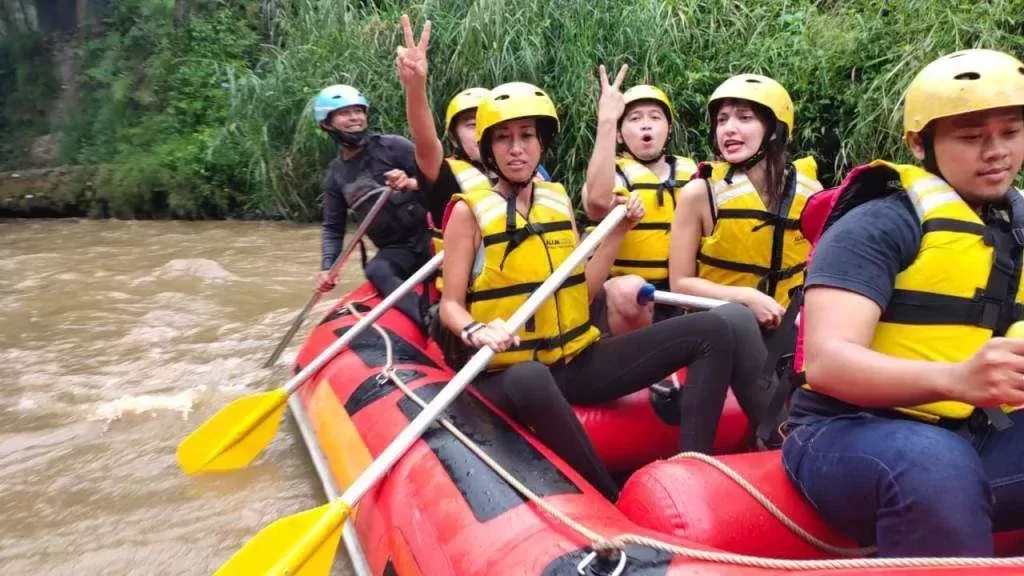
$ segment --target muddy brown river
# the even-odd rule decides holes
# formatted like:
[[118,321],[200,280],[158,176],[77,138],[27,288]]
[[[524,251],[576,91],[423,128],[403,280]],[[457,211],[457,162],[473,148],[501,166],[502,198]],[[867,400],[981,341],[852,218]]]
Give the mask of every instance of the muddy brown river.
[[[362,280],[356,255],[343,273],[340,287],[323,300],[274,369],[260,368],[309,295],[319,260],[319,227],[277,223],[0,220],[0,543],[0,575],[132,574],[209,575],[269,521],[321,504],[325,497],[295,427],[288,418],[266,452],[244,471],[186,478],[177,468],[174,453],[178,441],[235,397],[283,384],[300,342],[329,303]],[[350,574],[341,548],[335,574]]]

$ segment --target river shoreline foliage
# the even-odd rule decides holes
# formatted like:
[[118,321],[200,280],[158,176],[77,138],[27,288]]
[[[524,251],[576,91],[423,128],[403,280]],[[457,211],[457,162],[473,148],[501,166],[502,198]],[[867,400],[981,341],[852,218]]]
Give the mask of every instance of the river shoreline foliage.
[[[123,217],[249,217],[317,220],[322,172],[335,150],[313,123],[307,106],[319,88],[332,82],[358,85],[371,100],[373,130],[406,134],[403,95],[392,64],[400,40],[399,16],[408,10],[418,29],[427,18],[432,20],[430,96],[436,119],[441,117],[448,98],[464,87],[522,80],[543,86],[557,102],[563,133],[545,163],[573,194],[578,193],[593,141],[598,64],[632,66],[625,85],[649,81],[666,88],[677,110],[671,150],[703,160],[710,156],[704,106],[713,88],[731,73],[756,72],[771,75],[787,86],[797,104],[794,153],[815,155],[824,183],[833,184],[848,168],[876,157],[907,159],[900,140],[901,93],[914,73],[937,55],[965,47],[986,47],[1024,54],[1024,0],[977,2],[962,0],[646,0],[535,0],[527,3],[498,0],[431,0],[413,3],[390,0],[194,0],[186,18],[176,17],[174,0],[120,0],[97,29],[79,32],[79,99],[60,127],[62,163],[99,166],[95,189],[108,200],[112,215]],[[0,90],[4,127],[18,125],[42,88],[17,84],[27,79],[7,38],[0,40]]]

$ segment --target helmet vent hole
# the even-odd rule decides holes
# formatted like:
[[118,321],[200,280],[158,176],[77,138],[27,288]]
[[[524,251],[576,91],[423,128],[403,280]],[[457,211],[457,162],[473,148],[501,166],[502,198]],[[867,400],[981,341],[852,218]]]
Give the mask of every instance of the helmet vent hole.
[[760,83],[762,82],[758,79],[754,78],[747,78],[745,81],[748,83]]
[[1019,67],[1018,70],[1018,72],[1022,75],[1024,75],[1024,67]]
[[976,72],[966,72],[958,74],[953,77],[958,80],[977,80],[981,78],[980,74]]
[[499,95],[494,98],[496,100],[505,100],[509,99],[509,95],[501,94],[503,95]]

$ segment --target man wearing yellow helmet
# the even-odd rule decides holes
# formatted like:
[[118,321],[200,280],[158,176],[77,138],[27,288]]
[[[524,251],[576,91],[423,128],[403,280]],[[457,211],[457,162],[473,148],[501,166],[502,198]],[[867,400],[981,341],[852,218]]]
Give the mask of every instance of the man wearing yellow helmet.
[[[628,200],[629,216],[539,310],[531,321],[513,335],[503,323],[576,247],[578,242],[572,204],[562,185],[532,179],[544,152],[552,146],[559,126],[554,104],[539,87],[517,81],[495,87],[477,109],[477,136],[483,162],[498,178],[493,189],[472,191],[454,195],[444,226],[445,255],[443,267],[445,283],[440,306],[440,320],[452,335],[458,334],[461,346],[443,342],[449,363],[458,366],[464,349],[489,346],[498,353],[474,386],[497,406],[530,428],[540,439],[610,499],[615,500],[617,488],[600,461],[568,402],[588,404],[604,403],[642,389],[689,364],[687,385],[719,387],[723,396],[736,354],[728,321],[714,313],[700,313],[674,318],[619,336],[604,338],[591,322],[591,310],[624,236],[642,215],[637,199]],[[683,424],[680,443],[685,447],[691,443],[689,427]]]
[[[586,214],[590,220],[600,219],[614,206],[616,197],[624,197],[636,192],[642,203],[645,213],[642,221],[628,233],[611,270],[612,277],[626,277],[623,281],[609,283],[610,319],[621,317],[624,324],[632,327],[651,323],[650,310],[640,309],[627,299],[623,306],[615,305],[615,295],[621,286],[634,294],[638,285],[645,280],[664,290],[668,289],[669,234],[678,190],[692,177],[696,169],[695,163],[689,158],[667,154],[674,116],[671,103],[662,89],[649,85],[636,85],[622,94],[619,89],[628,68],[624,64],[613,82],[609,82],[604,65],[599,68],[601,86],[595,147],[588,166],[587,180],[582,193]],[[657,305],[654,309],[658,319],[674,315],[679,309]],[[616,147],[622,150],[617,156]]]
[[1009,55],[991,50],[967,50],[940,57],[921,70],[911,83],[904,98],[904,134],[907,145],[924,167],[876,161],[853,171],[829,200],[827,216],[807,277],[803,327],[805,386],[794,393],[783,459],[790,477],[829,522],[864,544],[876,544],[879,556],[990,556],[993,552],[992,531],[1024,528],[1024,416],[1012,408],[1024,404],[1024,339],[1002,337],[1024,311],[1024,289],[1021,285],[1024,197],[1012,185],[1024,162],[1024,63]]

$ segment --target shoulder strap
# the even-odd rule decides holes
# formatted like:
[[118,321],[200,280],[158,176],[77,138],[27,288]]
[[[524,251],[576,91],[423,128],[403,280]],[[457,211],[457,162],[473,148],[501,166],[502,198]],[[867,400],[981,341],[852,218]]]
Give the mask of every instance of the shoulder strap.
[[[771,333],[766,341],[767,355],[761,374],[761,387],[769,390],[777,376],[778,381],[774,390],[771,394],[769,403],[761,419],[756,435],[766,444],[771,446],[777,434],[777,425],[784,415],[785,405],[793,389],[793,381],[787,371],[778,372],[783,360],[795,352],[798,328],[797,317],[803,305],[803,287],[799,286],[790,291],[790,302],[778,328]],[[788,368],[791,373],[793,367]]]

